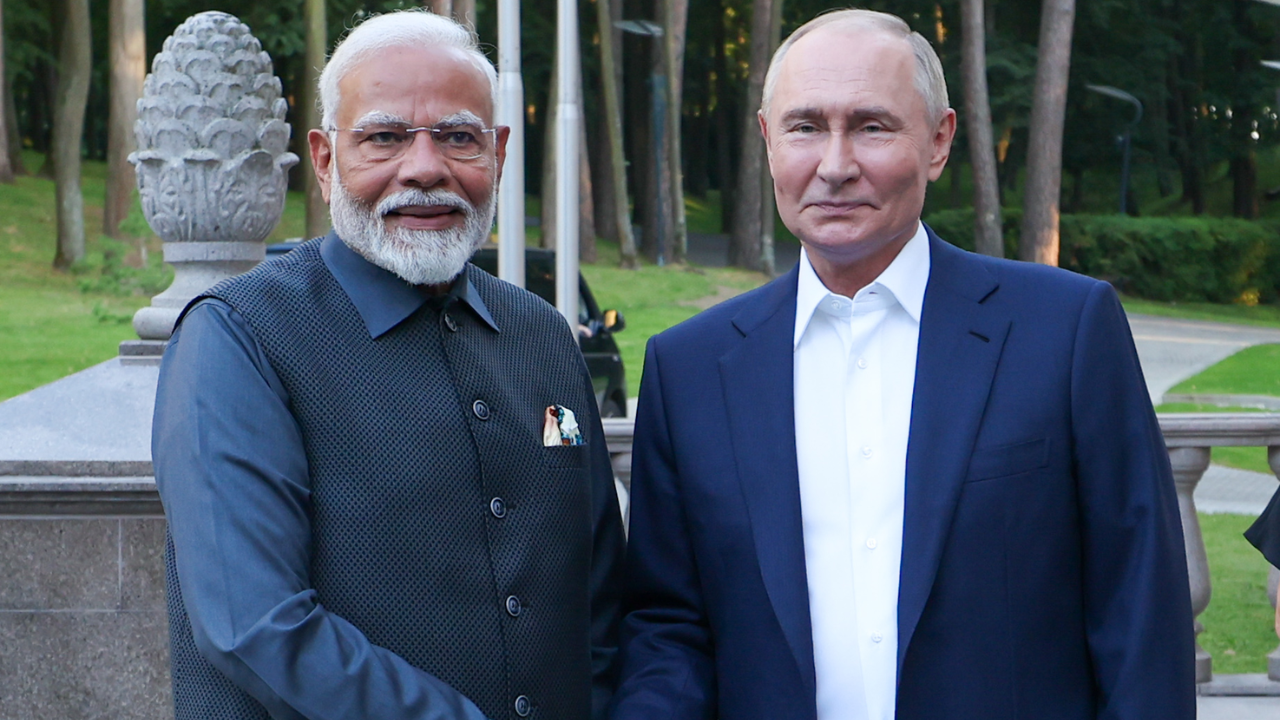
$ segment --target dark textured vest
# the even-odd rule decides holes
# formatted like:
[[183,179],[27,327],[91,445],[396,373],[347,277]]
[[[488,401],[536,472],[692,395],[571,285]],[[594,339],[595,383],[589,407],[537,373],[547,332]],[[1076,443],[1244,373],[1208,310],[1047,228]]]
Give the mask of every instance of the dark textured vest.
[[[596,408],[585,368],[565,321],[542,300],[472,267],[469,278],[501,330],[496,334],[462,306],[442,312],[426,306],[378,339],[371,339],[358,312],[320,257],[318,241],[311,241],[285,256],[212,288],[205,296],[223,299],[245,319],[283,383],[303,436],[310,475],[312,532],[311,581],[323,606],[355,625],[375,644],[390,650],[466,695],[489,717],[517,719],[515,698],[528,696],[533,718],[572,720],[590,717],[591,685],[588,579],[591,542],[591,505],[584,447],[542,447],[544,408],[560,403],[588,417]],[[181,599],[170,544],[168,574],[173,679],[177,720],[269,717],[262,706],[233,685],[198,653]],[[491,511],[495,497],[505,503],[505,514]]]

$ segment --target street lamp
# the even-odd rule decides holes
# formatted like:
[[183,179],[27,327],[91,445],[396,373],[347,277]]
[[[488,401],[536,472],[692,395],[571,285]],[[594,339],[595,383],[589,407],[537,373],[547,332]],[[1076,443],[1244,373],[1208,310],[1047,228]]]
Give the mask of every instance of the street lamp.
[[1125,127],[1123,135],[1119,139],[1122,146],[1122,169],[1120,193],[1120,214],[1127,214],[1127,198],[1130,170],[1131,138],[1133,129],[1137,126],[1143,115],[1143,104],[1132,94],[1111,86],[1087,84],[1086,88],[1091,91],[1132,104],[1135,109],[1134,119]]

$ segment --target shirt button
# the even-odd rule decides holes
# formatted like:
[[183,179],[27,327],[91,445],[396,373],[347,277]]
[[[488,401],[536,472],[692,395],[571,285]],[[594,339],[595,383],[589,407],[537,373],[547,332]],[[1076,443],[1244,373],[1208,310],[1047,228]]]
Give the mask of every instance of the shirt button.
[[861,450],[862,457],[869,458],[872,456],[873,452],[872,448],[868,446],[864,446]]
[[857,367],[861,369],[865,369],[868,367],[868,363],[864,356],[857,359]]
[[866,541],[866,547],[870,549],[875,549],[878,544],[876,538],[868,538]]
[[516,714],[521,717],[527,717],[531,711],[531,701],[524,695],[520,695],[515,699],[514,707]]
[[456,322],[448,312],[442,314],[442,318],[445,325],[448,330],[455,333],[459,330]]
[[872,641],[875,643],[880,643],[883,639],[880,633],[873,633],[871,636]]
[[504,518],[506,514],[506,510],[505,503],[502,498],[496,497],[490,501],[490,509],[493,516],[500,519]]
[[522,608],[521,602],[516,596],[512,595],[506,599],[506,611],[513,617],[517,617],[521,614]]
[[473,404],[473,411],[476,417],[482,421],[490,419],[490,411],[486,403],[482,400],[476,400]]

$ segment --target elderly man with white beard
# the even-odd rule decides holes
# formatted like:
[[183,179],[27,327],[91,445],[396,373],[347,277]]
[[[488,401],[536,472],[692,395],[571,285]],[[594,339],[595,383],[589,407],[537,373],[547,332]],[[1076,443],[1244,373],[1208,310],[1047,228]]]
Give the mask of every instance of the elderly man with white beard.
[[333,218],[334,231],[203,293],[181,316],[162,364],[153,435],[154,470],[170,527],[166,555],[175,713],[178,720],[285,718],[469,719],[538,717],[571,720],[598,718],[609,698],[617,619],[616,569],[623,541],[611,470],[589,377],[568,324],[546,303],[466,263],[490,230],[509,128],[492,126],[496,74],[469,31],[442,17],[411,11],[374,17],[355,28],[336,48],[319,81],[324,126],[308,133],[313,164]]

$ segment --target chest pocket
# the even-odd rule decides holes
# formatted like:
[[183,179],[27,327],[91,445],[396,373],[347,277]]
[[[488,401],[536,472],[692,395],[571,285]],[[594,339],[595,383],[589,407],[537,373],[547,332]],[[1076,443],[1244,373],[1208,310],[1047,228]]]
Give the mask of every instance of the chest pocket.
[[586,464],[587,444],[572,446],[552,446],[543,448],[543,463],[549,467],[568,468],[583,468]]
[[1043,468],[1049,464],[1049,441],[1045,438],[992,448],[976,450],[971,459],[967,476],[965,482],[970,483],[1010,476]]

